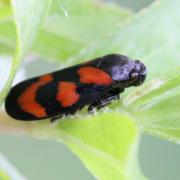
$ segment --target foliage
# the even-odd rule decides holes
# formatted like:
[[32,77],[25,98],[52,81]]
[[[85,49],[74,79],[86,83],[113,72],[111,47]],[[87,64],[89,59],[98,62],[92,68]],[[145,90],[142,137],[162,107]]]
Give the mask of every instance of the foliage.
[[[28,1],[22,0],[12,0],[10,4],[4,0],[0,8],[0,53],[5,54],[12,55],[15,48],[9,79],[0,95],[0,103],[2,104],[6,95],[9,90],[15,74],[21,62],[28,54],[33,53],[46,60],[51,60],[67,64],[73,64],[106,54],[111,53],[118,53],[127,55],[134,58],[141,59],[146,65],[148,69],[148,78],[145,85],[139,88],[135,88],[131,89],[131,94],[127,91],[120,102],[115,102],[103,111],[97,112],[93,115],[88,115],[83,111],[78,113],[72,117],[67,117],[55,124],[50,124],[49,121],[42,122],[38,122],[32,125],[28,124],[23,126],[31,126],[32,130],[27,132],[36,137],[51,138],[61,141],[69,146],[71,150],[77,154],[94,176],[104,180],[129,179],[144,179],[139,168],[137,157],[139,139],[142,132],[148,133],[178,143],[180,138],[180,114],[179,110],[180,104],[180,77],[179,68],[180,64],[179,55],[180,40],[178,34],[180,23],[179,12],[180,1],[160,0],[156,2],[145,10],[136,15],[126,9],[118,7],[114,4],[109,4],[87,0],[68,0],[64,1],[56,0],[51,1],[45,0],[32,0]],[[13,126],[19,126],[17,121]],[[14,14],[14,20],[11,18]]]

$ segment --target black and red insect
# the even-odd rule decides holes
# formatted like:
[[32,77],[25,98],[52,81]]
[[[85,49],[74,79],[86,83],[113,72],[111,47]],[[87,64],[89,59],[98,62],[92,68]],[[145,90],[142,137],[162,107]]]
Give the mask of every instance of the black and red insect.
[[147,73],[146,68],[139,60],[132,60],[125,56],[114,54],[110,54],[85,63],[80,64],[60,70],[58,71],[33,78],[21,82],[12,88],[7,97],[5,103],[5,107],[8,114],[15,119],[27,121],[36,120],[47,118],[56,119],[64,115],[73,114],[78,110],[82,109],[84,106],[88,105],[88,112],[92,112],[94,108],[98,109],[105,106],[114,100],[119,99],[119,95],[128,87],[141,85],[144,81]]

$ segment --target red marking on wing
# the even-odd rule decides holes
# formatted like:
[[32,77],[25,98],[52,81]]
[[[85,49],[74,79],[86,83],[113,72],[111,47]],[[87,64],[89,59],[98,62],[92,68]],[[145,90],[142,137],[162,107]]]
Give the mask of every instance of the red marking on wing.
[[57,101],[59,101],[63,107],[68,107],[74,104],[78,101],[80,97],[78,93],[76,91],[77,87],[74,83],[70,82],[60,82],[58,86],[58,92],[56,97],[57,99]]
[[88,67],[83,67],[78,70],[78,74],[80,75],[80,82],[85,83],[90,83],[104,85],[108,85],[112,83],[112,79],[111,78],[107,73],[100,69],[94,67],[86,66]]
[[53,80],[53,77],[50,75],[45,75],[41,77],[40,77],[38,81],[34,83],[25,89],[25,91],[20,95],[18,99],[18,103],[22,110],[26,112],[34,115],[35,117],[42,118],[47,116],[45,109],[45,108],[40,105],[36,100],[36,93],[39,88],[40,87],[44,85]]

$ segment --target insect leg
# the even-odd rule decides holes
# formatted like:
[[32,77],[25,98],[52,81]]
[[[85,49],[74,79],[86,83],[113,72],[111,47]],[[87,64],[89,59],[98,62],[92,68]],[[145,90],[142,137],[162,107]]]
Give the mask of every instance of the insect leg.
[[63,115],[59,115],[51,118],[51,123],[52,123],[63,117]]
[[89,113],[93,113],[94,111],[94,109],[99,109],[109,104],[114,100],[120,99],[119,98],[120,91],[121,92],[123,91],[120,89],[115,89],[113,90],[112,90],[106,94],[106,95],[102,97],[96,102],[89,105],[88,110]]

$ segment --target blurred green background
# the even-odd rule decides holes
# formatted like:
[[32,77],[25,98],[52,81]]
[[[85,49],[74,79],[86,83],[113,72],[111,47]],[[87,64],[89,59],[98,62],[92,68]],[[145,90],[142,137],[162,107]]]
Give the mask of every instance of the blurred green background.
[[[72,154],[72,152],[62,144],[54,141],[46,140],[36,140],[29,137],[5,135],[0,135],[0,144],[1,152],[8,158],[11,163],[15,165],[22,174],[30,180],[75,180],[73,179],[82,180],[91,180],[95,179],[85,168],[78,158]],[[141,166],[143,171],[146,176],[153,180],[180,180],[180,174],[179,170],[180,164],[180,155],[179,157],[180,148],[178,145],[167,142],[157,138],[154,138],[150,136],[144,135],[141,140],[139,155]],[[42,61],[41,60],[29,63],[25,65],[27,76],[31,76],[46,72],[52,71],[56,68],[57,64],[50,63],[43,61],[43,68],[42,65]],[[116,0],[121,5],[134,10],[132,11],[138,11],[143,8],[150,4],[153,0]]]

